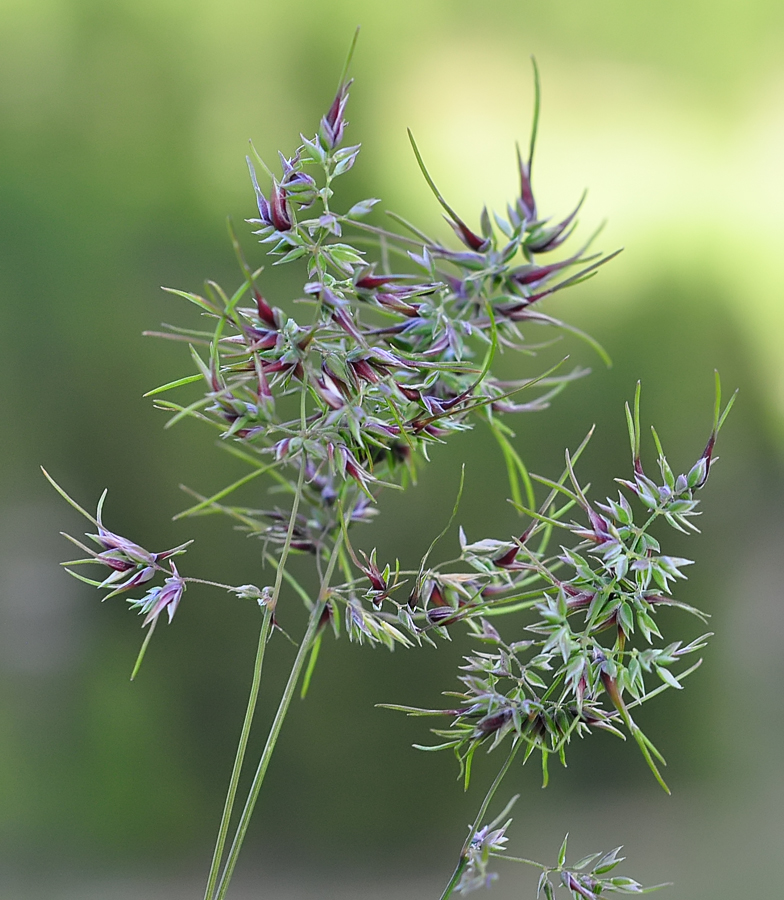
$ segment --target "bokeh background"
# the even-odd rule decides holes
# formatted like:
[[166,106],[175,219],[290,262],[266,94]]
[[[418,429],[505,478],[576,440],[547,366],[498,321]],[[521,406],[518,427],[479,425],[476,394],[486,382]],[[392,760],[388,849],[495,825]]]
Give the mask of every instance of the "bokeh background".
[[[255,611],[207,590],[190,589],[171,629],[159,630],[137,682],[127,680],[142,633],[120,599],[105,605],[57,567],[69,551],[57,531],[83,528],[42,480],[41,462],[88,508],[106,486],[110,526],[154,548],[196,536],[187,572],[239,583],[259,580],[259,547],[214,519],[171,523],[187,500],[177,485],[216,490],[239,471],[204,431],[187,423],[167,432],[143,392],[188,370],[187,349],[140,336],[163,321],[185,323],[189,314],[160,285],[198,289],[203,280],[238,281],[224,221],[230,214],[252,259],[262,256],[242,220],[255,212],[243,157],[250,137],[265,157],[296,148],[298,132],[312,133],[329,102],[353,28],[362,23],[350,109],[351,137],[365,148],[346,184],[346,202],[372,195],[407,216],[438,230],[438,210],[417,172],[404,132],[411,126],[442,190],[471,223],[484,203],[500,207],[515,192],[514,139],[527,140],[531,109],[531,53],[542,70],[544,99],[535,180],[541,209],[564,215],[588,186],[582,233],[608,220],[599,245],[626,251],[591,282],[567,293],[548,309],[591,331],[614,357],[611,371],[579,342],[562,346],[595,373],[563,394],[549,411],[519,421],[517,445],[532,469],[549,475],[594,422],[598,429],[581,471],[603,493],[629,465],[622,405],[642,378],[645,420],[656,424],[675,466],[686,467],[700,454],[709,428],[714,367],[728,389],[741,388],[707,492],[702,535],[676,550],[699,560],[680,596],[710,612],[716,634],[705,663],[682,695],[668,692],[644,720],[669,762],[670,799],[660,792],[633,748],[601,735],[576,747],[545,793],[536,771],[516,771],[506,788],[521,792],[512,844],[522,854],[552,859],[567,829],[576,853],[626,844],[630,873],[648,882],[674,881],[667,896],[693,900],[776,895],[780,889],[784,642],[781,588],[784,430],[784,215],[784,6],[772,0],[559,0],[546,4],[520,0],[399,0],[395,3],[240,0],[0,0],[0,852],[0,898],[172,898],[200,896],[255,648]],[[454,684],[463,644],[389,655],[341,641],[325,645],[310,695],[287,720],[238,875],[236,897],[437,897],[496,760],[478,760],[475,785],[463,796],[452,758],[411,750],[426,728],[373,706],[378,700],[430,704]],[[459,518],[471,538],[506,535],[518,525],[507,503],[502,462],[489,435],[475,432],[438,451],[412,492],[384,498],[373,539],[384,557],[413,561],[445,522],[464,460],[468,483]],[[272,646],[263,722],[294,650],[278,640]],[[534,896],[529,874],[506,866],[494,896]],[[297,289],[282,274],[264,274],[271,299],[282,304]],[[281,616],[296,631],[300,614],[296,599]]]

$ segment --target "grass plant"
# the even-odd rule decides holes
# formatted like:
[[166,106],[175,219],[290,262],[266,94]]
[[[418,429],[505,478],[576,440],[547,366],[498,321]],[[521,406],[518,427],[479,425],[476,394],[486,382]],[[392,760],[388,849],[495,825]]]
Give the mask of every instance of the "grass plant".
[[[477,748],[504,748],[499,768],[445,882],[442,899],[490,884],[498,857],[540,869],[539,893],[552,900],[558,890],[584,900],[648,891],[631,878],[615,874],[620,848],[567,864],[566,840],[550,866],[506,853],[510,803],[490,819],[491,807],[510,770],[538,756],[546,786],[552,761],[564,763],[572,741],[600,729],[633,741],[664,791],[664,759],[635,721],[636,709],[669,689],[681,690],[710,634],[688,642],[662,632],[656,615],[665,606],[705,619],[672,593],[691,561],[663,550],[669,530],[696,532],[698,495],[710,475],[717,436],[733,401],[722,407],[718,375],[713,420],[705,448],[686,473],[672,472],[655,430],[656,467],[643,467],[640,386],[626,409],[631,464],[614,497],[594,500],[576,469],[591,434],[544,475],[531,474],[515,448],[511,420],[547,408],[569,383],[589,373],[566,360],[531,372],[537,351],[563,332],[579,335],[606,358],[594,340],[542,310],[544,300],[591,277],[614,256],[591,250],[596,235],[569,252],[583,199],[561,219],[542,215],[535,198],[532,177],[540,110],[539,74],[534,64],[533,122],[527,152],[517,151],[518,190],[502,213],[482,209],[475,228],[442,196],[412,133],[409,141],[423,177],[453,233],[451,240],[431,236],[396,212],[379,217],[375,197],[344,207],[337,188],[359,158],[360,146],[346,143],[352,47],[334,97],[314,134],[273,169],[255,154],[247,160],[259,216],[249,221],[271,264],[293,267],[302,277],[295,319],[267,294],[262,266],[248,262],[234,233],[231,237],[242,278],[233,293],[209,280],[202,294],[172,290],[199,310],[202,329],[170,328],[168,337],[189,343],[193,371],[148,393],[174,423],[197,419],[248,467],[246,475],[211,496],[200,495],[178,518],[219,513],[260,542],[263,565],[258,584],[226,585],[187,575],[181,559],[188,544],[155,553],[106,528],[103,493],[92,516],[50,478],[56,490],[93,525],[87,541],[69,536],[82,555],[65,563],[72,575],[113,597],[129,596],[147,631],[131,675],[136,677],[160,618],[172,620],[190,583],[213,585],[259,608],[259,636],[248,702],[206,881],[204,900],[225,899],[288,708],[318,674],[319,648],[329,633],[410,653],[464,628],[477,645],[461,667],[447,706],[436,709],[384,704],[407,715],[436,717],[435,742],[420,749],[453,753],[467,789]],[[460,527],[457,559],[432,565],[431,551],[459,517],[459,496],[449,523],[411,571],[384,557],[383,549],[356,546],[354,525],[372,521],[380,491],[410,486],[434,445],[476,425],[490,429],[508,473],[511,499],[526,523],[519,534],[479,537]],[[280,632],[278,612],[282,605],[302,602],[308,619],[258,761],[246,757],[264,677],[265,648]],[[294,553],[311,559],[320,586],[313,594],[296,581],[289,564]],[[511,381],[495,375],[498,354],[517,355],[521,376]],[[257,507],[235,503],[236,491],[272,489]],[[256,770],[242,803],[237,792],[246,769]]]

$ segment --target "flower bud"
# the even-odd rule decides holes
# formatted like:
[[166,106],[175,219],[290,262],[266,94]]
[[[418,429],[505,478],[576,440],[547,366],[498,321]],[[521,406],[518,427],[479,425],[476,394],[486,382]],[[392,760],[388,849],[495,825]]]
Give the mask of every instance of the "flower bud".
[[277,328],[277,324],[273,309],[269,305],[261,294],[254,287],[254,297],[256,302],[257,312],[260,319],[272,328]]
[[348,91],[353,79],[341,85],[328,112],[321,120],[319,134],[329,150],[339,145],[342,139],[344,130],[347,123],[344,117],[345,110],[349,96]]
[[273,180],[273,186],[269,206],[269,217],[274,228],[278,231],[282,232],[291,230],[292,223],[288,207],[286,190],[275,180]]
[[530,174],[530,163],[527,164],[523,161],[518,148],[518,164],[520,179],[520,196],[517,204],[521,214],[526,221],[532,221],[536,219],[537,210],[535,201],[532,190]]

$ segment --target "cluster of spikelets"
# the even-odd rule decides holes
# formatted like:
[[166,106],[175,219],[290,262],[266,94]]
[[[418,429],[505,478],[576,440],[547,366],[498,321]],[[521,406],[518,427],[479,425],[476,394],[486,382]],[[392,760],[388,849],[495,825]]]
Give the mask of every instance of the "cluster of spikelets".
[[[307,322],[298,321],[265,297],[258,283],[262,270],[252,271],[233,238],[245,281],[231,296],[211,281],[204,296],[177,290],[215,324],[211,332],[172,328],[166,336],[188,340],[197,372],[151,391],[158,406],[173,412],[170,425],[186,417],[201,419],[219,430],[225,446],[252,466],[250,475],[212,497],[202,497],[181,516],[220,509],[265,542],[265,551],[279,552],[283,546],[321,558],[351,523],[370,520],[380,488],[401,485],[412,477],[431,446],[483,419],[500,443],[515,483],[528,475],[508,439],[512,431],[500,421],[505,414],[541,410],[570,381],[588,373],[584,368],[561,373],[559,364],[544,373],[511,381],[495,377],[492,366],[499,347],[531,354],[541,345],[525,339],[521,325],[569,328],[536,308],[537,301],[584,279],[611,257],[586,256],[586,247],[564,259],[545,264],[539,258],[558,249],[573,233],[578,208],[556,224],[539,215],[530,182],[540,103],[537,74],[534,123],[527,162],[518,153],[519,193],[502,216],[482,210],[480,235],[471,230],[439,194],[411,137],[417,160],[463,247],[453,250],[391,213],[409,234],[395,233],[365,221],[378,201],[369,198],[340,213],[333,208],[334,181],[353,167],[361,147],[343,145],[350,83],[344,73],[333,102],[312,139],[305,139],[291,158],[280,154],[281,175],[270,174],[270,188],[263,192],[252,160],[248,162],[260,217],[249,220],[276,265],[303,262],[307,277],[297,304],[313,310]],[[345,597],[347,628],[354,638],[407,643],[398,629],[374,614],[393,590],[388,575],[375,570],[375,554],[361,563],[347,540],[342,567],[354,565],[370,584],[370,612],[357,601],[356,590]],[[235,488],[264,473],[300,498],[291,536],[288,509],[246,509],[221,503]],[[429,625],[438,624],[439,592],[432,581],[418,587],[398,616],[410,633],[423,633],[406,610],[417,606],[429,611]],[[201,381],[207,390],[186,406],[160,399],[159,394]],[[161,609],[159,594],[149,594],[133,604],[147,614],[144,625],[154,623],[148,612]],[[124,583],[123,590],[139,585],[157,571],[147,565]],[[379,247],[381,261],[370,261],[358,243]],[[402,261],[398,271],[389,266],[392,252]],[[537,396],[525,401],[520,393],[536,388]],[[172,614],[183,590],[166,607]],[[173,596],[174,588],[166,583],[163,598]],[[109,564],[102,555],[93,555],[92,562]],[[114,582],[97,580],[94,585],[107,588]],[[330,616],[339,615],[335,603],[329,604]],[[349,229],[355,234],[351,244],[343,236]],[[578,273],[560,277],[577,265]]]
[[[462,622],[485,649],[466,657],[455,708],[431,710],[394,706],[413,715],[441,715],[451,720],[434,749],[452,749],[468,784],[475,748],[511,738],[512,754],[540,752],[546,782],[550,755],[564,760],[566,744],[596,728],[633,736],[661,785],[660,755],[632,718],[631,710],[669,687],[678,689],[700,661],[683,670],[679,662],[703,647],[705,638],[665,643],[655,617],[663,605],[702,615],[671,595],[689,560],[663,553],[656,532],[661,521],[680,531],[695,530],[696,495],[709,476],[716,437],[731,404],[722,412],[718,379],[713,429],[705,450],[688,473],[674,476],[655,434],[660,479],[645,474],[640,455],[639,390],[628,416],[633,476],[618,481],[629,496],[592,503],[574,471],[588,438],[570,455],[558,480],[530,475],[514,449],[503,416],[541,409],[584,369],[563,370],[562,363],[538,374],[505,381],[493,373],[499,350],[532,354],[551,341],[530,341],[529,328],[578,331],[542,311],[541,300],[594,274],[612,256],[588,255],[589,244],[553,262],[550,257],[572,236],[581,202],[558,222],[540,215],[531,185],[539,110],[538,72],[532,133],[527,159],[518,151],[519,190],[503,215],[483,209],[475,231],[442,198],[411,135],[416,160],[461,246],[430,237],[397,214],[388,213],[402,231],[371,224],[377,199],[366,199],[341,212],[333,186],[357,161],[360,146],[344,146],[350,82],[345,73],[319,129],[290,156],[280,155],[280,173],[247,159],[259,215],[250,221],[275,265],[295,264],[304,274],[297,306],[307,314],[296,319],[262,291],[262,268],[252,270],[232,233],[244,280],[231,296],[212,281],[202,294],[173,291],[195,305],[211,326],[208,330],[170,328],[165,335],[189,343],[196,372],[149,392],[174,423],[189,416],[218,429],[223,447],[249,465],[249,473],[211,497],[201,496],[180,516],[220,512],[263,541],[263,558],[277,570],[276,587],[221,586],[275,614],[283,574],[318,621],[305,682],[307,687],[326,624],[358,641],[407,646],[445,636]],[[512,501],[531,521],[520,537],[468,541],[461,528],[459,564],[429,565],[431,546],[417,570],[406,572],[352,546],[351,525],[371,519],[382,487],[405,487],[431,446],[480,421],[487,425],[499,443],[509,473]],[[71,537],[87,555],[66,565],[97,564],[110,570],[106,578],[77,577],[115,596],[145,585],[146,593],[130,602],[149,627],[134,674],[161,613],[171,621],[188,581],[172,561],[187,545],[154,554],[103,527],[101,500],[94,518],[52,482],[64,497],[96,526],[95,550]],[[566,868],[564,843],[556,868],[542,867],[541,892],[553,896],[552,873],[574,897],[595,898],[612,891],[635,893],[643,889],[630,879],[602,877],[619,862],[616,852]],[[504,850],[506,827],[475,822],[449,890],[466,892],[489,882],[488,861]],[[290,552],[311,554],[320,575],[336,566],[344,579],[312,599],[284,568]],[[265,509],[230,504],[229,495],[263,474],[293,503]],[[530,613],[507,642],[496,627],[498,615]],[[171,402],[160,395],[199,384],[203,389],[192,401]],[[270,186],[261,188],[255,165],[265,168]],[[542,503],[535,500],[534,481],[546,491]],[[555,546],[556,533],[569,544]]]

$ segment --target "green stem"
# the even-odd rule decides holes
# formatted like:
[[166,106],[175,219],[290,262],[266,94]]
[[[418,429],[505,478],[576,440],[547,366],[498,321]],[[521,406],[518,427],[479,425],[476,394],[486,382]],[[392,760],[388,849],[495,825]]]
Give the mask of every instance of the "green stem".
[[273,611],[268,605],[264,611],[254,668],[250,693],[225,802],[205,892],[205,900],[212,900],[218,877],[237,789],[258,697],[264,656]]
[[224,900],[226,895],[262,784],[286,715],[295,692],[296,686],[305,664],[308,652],[318,631],[320,620],[326,604],[329,583],[337,561],[343,533],[338,533],[321,586],[318,599],[311,611],[306,631],[300,644],[285,688],[273,721],[230,848],[214,900]]
[[440,900],[447,900],[451,895],[461,878],[464,870],[468,862],[468,858],[462,855],[447,886],[441,896]]
[[297,488],[293,502],[286,538],[278,567],[271,601],[265,606],[253,673],[250,693],[222,814],[205,892],[205,900],[213,898],[217,882],[240,777],[259,694],[263,663],[270,626],[280,590],[286,561],[289,553],[305,475],[305,459],[304,454],[301,462]]
[[[547,871],[548,867],[538,862],[526,858],[511,856],[505,854],[494,852],[490,852],[491,857],[513,862],[529,865],[537,868],[543,871]],[[550,871],[556,871],[556,870],[548,870]]]
[[512,764],[522,743],[523,742],[517,737],[513,742],[510,752],[506,760],[496,776],[483,801],[472,825],[467,839],[464,845],[462,853],[465,855],[469,848],[486,814],[488,808],[504,777],[508,771]]
[[449,882],[439,900],[448,900],[460,880],[468,862],[468,852],[472,842],[486,814],[488,808],[503,779],[515,758],[522,742],[518,739],[514,739],[509,755],[497,775],[484,798],[461,851],[460,858]]

